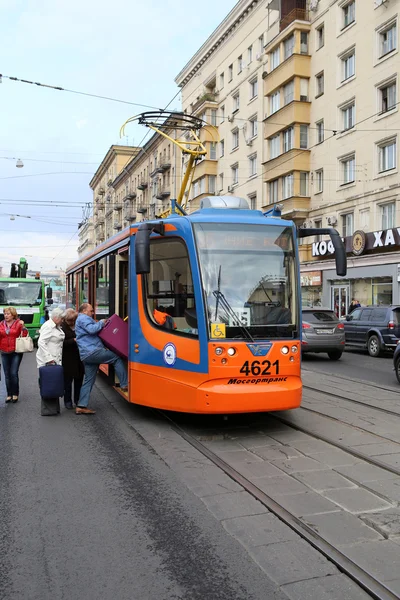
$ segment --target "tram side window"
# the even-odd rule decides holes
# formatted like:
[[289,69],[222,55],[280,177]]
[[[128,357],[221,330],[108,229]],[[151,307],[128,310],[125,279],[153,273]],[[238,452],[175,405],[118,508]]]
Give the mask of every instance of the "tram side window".
[[67,303],[68,308],[72,308],[76,309],[76,299],[75,278],[75,273],[73,273],[68,275],[68,305]]
[[89,272],[88,268],[84,268],[83,275],[83,285],[82,302],[89,302]]
[[108,318],[109,314],[109,257],[106,256],[97,261],[96,282],[96,300],[95,309],[96,319]]
[[185,245],[180,239],[162,239],[152,240],[150,244],[150,272],[146,277],[146,300],[148,315],[155,325],[178,334],[198,335],[193,284],[188,253]]

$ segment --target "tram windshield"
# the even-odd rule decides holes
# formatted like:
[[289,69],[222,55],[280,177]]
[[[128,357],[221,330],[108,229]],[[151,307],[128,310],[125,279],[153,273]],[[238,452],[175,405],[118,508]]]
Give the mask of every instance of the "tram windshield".
[[250,339],[292,338],[298,336],[297,283],[297,271],[292,228],[269,225],[238,224],[222,223],[195,223],[194,228],[198,251],[202,281],[210,331],[218,324],[224,324],[224,337]]

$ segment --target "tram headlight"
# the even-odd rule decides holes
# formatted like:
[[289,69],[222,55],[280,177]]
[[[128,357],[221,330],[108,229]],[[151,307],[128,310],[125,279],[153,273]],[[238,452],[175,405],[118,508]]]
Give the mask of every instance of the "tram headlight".
[[215,347],[215,354],[218,356],[222,355],[224,351],[225,350],[221,347],[217,347],[216,349]]
[[298,349],[299,348],[295,345],[293,345],[291,349],[292,353],[297,353]]
[[230,356],[234,356],[236,353],[236,349],[232,347],[230,348],[228,348],[227,353]]
[[285,355],[287,355],[289,352],[289,348],[287,346],[283,346],[281,349],[281,353]]

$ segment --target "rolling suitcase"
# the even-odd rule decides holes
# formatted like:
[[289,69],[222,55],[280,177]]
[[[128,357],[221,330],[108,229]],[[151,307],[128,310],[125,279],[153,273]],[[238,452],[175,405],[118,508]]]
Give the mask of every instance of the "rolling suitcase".
[[41,403],[41,416],[50,416],[60,413],[60,406],[59,397],[64,395],[64,378],[63,367],[60,365],[47,365],[39,368],[39,381],[40,393],[42,398]]
[[109,318],[109,319],[103,329],[100,331],[99,336],[105,346],[127,361],[128,355],[128,323],[123,320],[122,318],[115,314]]

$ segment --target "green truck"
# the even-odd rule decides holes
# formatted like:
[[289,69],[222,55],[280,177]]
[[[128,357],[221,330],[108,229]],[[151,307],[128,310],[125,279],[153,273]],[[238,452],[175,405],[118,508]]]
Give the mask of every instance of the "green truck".
[[36,342],[39,336],[39,331],[41,326],[47,318],[47,307],[53,303],[52,296],[52,288],[46,286],[44,281],[40,279],[40,275],[38,272],[35,278],[27,278],[28,263],[25,258],[21,258],[19,264],[12,263],[9,278],[0,278],[0,321],[4,319],[3,310],[8,306],[14,306],[18,313],[19,317],[23,320],[31,338]]

